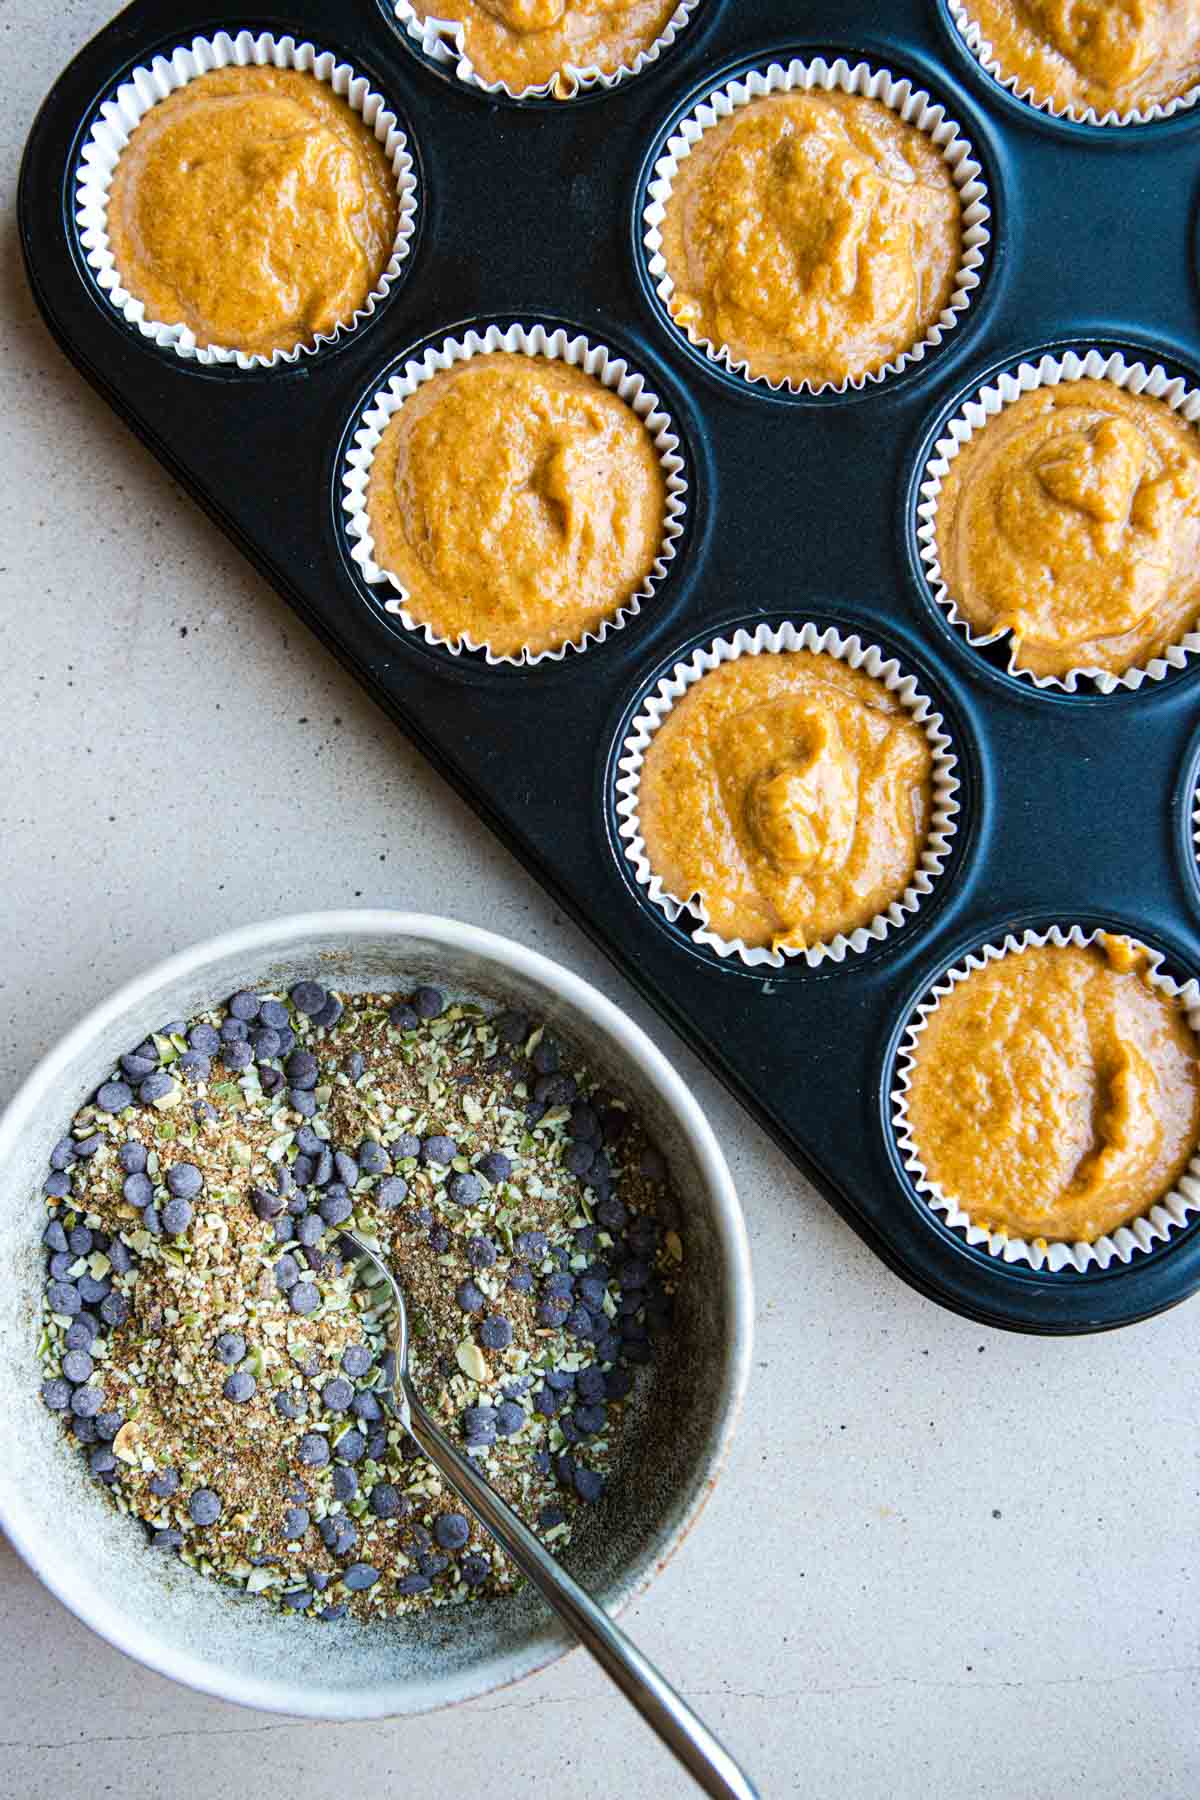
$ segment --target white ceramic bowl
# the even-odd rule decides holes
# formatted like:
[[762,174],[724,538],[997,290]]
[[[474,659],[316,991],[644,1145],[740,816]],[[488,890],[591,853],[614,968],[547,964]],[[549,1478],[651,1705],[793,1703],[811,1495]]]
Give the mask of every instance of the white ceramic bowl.
[[726,1456],[748,1375],[754,1311],[746,1233],[729,1171],[709,1125],[685,1086],[643,1032],[592,987],[557,964],[492,934],[447,919],[385,911],[347,911],[289,917],[230,933],[170,958],[96,1008],[37,1066],[0,1121],[0,1366],[6,1398],[0,1447],[0,1524],[31,1567],[75,1614],[114,1645],[164,1674],[231,1701],[296,1715],[343,1719],[415,1713],[482,1694],[557,1659],[570,1643],[531,1595],[380,1624],[315,1626],[200,1577],[176,1560],[149,1553],[139,1527],[113,1510],[39,1400],[35,1355],[42,1274],[40,1191],[50,1151],[75,1111],[123,1052],[165,1021],[205,1009],[243,986],[282,989],[306,975],[343,990],[401,989],[432,980],[454,995],[513,1002],[536,1012],[583,1052],[599,1078],[629,1098],[666,1155],[684,1215],[686,1253],[676,1324],[653,1370],[653,1406],[633,1409],[622,1472],[574,1545],[569,1565],[615,1611],[645,1586],[676,1548],[702,1508]]

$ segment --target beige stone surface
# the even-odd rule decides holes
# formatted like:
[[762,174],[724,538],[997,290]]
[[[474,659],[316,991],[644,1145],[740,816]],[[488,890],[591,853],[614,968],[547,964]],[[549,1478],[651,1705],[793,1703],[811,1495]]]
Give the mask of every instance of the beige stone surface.
[[[725,1142],[748,1216],[760,1283],[753,1392],[732,1465],[697,1533],[626,1622],[650,1652],[741,1753],[768,1796],[837,1794],[840,1800],[1190,1800],[1200,1789],[1200,1638],[1194,1551],[1200,1483],[1196,1390],[1200,1303],[1118,1336],[1050,1343],[987,1332],[935,1309],[885,1271],[445,787],[70,370],[39,324],[20,275],[13,209],[20,145],[56,70],[105,18],[109,0],[0,0],[2,230],[0,357],[0,653],[6,714],[0,740],[0,1099],[76,1015],[153,958],[237,922],[295,909],[357,903],[424,907],[488,925],[569,962],[645,1022],[700,1094]],[[0,1555],[0,1795],[6,1800],[160,1799],[322,1800],[331,1795],[684,1796],[691,1790],[583,1656],[454,1716],[344,1728],[274,1719],[194,1696],[140,1670],[84,1631],[5,1550]]]

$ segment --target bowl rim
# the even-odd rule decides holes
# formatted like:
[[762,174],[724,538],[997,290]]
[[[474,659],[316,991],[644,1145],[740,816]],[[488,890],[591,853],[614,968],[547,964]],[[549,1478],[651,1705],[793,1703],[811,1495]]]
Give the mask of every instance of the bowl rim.
[[[547,986],[615,1040],[621,1052],[672,1108],[703,1170],[727,1256],[726,1301],[730,1323],[714,1450],[686,1507],[632,1575],[603,1596],[608,1610],[616,1615],[652,1583],[696,1523],[728,1460],[748,1384],[753,1342],[754,1294],[748,1235],[733,1179],[712,1127],[683,1080],[645,1031],[594,986],[558,962],[499,934],[444,916],[399,910],[362,908],[288,914],[221,933],[173,954],[126,982],[89,1011],[40,1059],[0,1115],[0,1168],[75,1058],[122,1016],[160,988],[192,979],[210,962],[276,954],[308,936],[424,938],[449,949],[469,953]],[[556,1662],[575,1646],[553,1618],[518,1650],[496,1655],[448,1681],[403,1679],[350,1686],[301,1686],[273,1676],[233,1676],[201,1655],[163,1644],[155,1632],[124,1612],[120,1600],[83,1590],[58,1561],[53,1523],[25,1499],[8,1458],[0,1458],[0,1527],[29,1568],[78,1620],[125,1655],[178,1683],[241,1706],[306,1718],[345,1721],[425,1713],[495,1692]]]

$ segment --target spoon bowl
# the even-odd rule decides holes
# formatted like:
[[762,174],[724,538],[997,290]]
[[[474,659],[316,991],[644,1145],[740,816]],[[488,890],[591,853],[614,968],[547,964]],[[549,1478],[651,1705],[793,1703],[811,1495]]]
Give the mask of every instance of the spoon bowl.
[[548,1664],[570,1648],[570,1636],[528,1590],[470,1611],[469,1629],[457,1607],[362,1625],[352,1620],[312,1629],[146,1549],[143,1532],[95,1489],[39,1397],[35,1351],[43,1270],[41,1186],[50,1152],[74,1112],[125,1051],[168,1018],[193,1016],[243,987],[277,992],[314,975],[343,992],[406,990],[431,982],[458,998],[535,1013],[578,1050],[601,1081],[625,1093],[666,1157],[683,1206],[688,1258],[677,1300],[675,1355],[656,1381],[654,1415],[631,1421],[632,1447],[627,1468],[571,1546],[571,1570],[616,1611],[649,1584],[694,1523],[724,1464],[751,1365],[753,1295],[745,1228],[725,1159],[698,1104],[644,1032],[579,976],[524,947],[457,921],[391,911],[351,910],[283,918],[243,928],[173,956],[100,1003],[34,1069],[0,1121],[0,1368],[7,1399],[0,1435],[0,1526],[29,1565],[80,1619],[122,1650],[167,1676],[231,1701],[300,1717],[346,1719],[413,1714],[480,1696]]

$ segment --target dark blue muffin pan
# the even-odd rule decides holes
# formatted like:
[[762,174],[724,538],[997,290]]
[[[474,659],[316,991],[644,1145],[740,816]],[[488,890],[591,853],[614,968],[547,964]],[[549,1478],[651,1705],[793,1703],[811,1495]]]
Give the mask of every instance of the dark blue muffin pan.
[[[1196,269],[1200,107],[1155,126],[1101,130],[1060,124],[1013,100],[971,61],[935,0],[794,4],[786,0],[705,0],[671,51],[618,90],[563,104],[492,102],[416,54],[381,0],[304,0],[259,14],[175,0],[136,0],[77,57],[52,90],[29,137],[18,198],[23,249],[36,301],[65,353],[410,737],[733,1090],[888,1266],[929,1297],[981,1322],[1046,1334],[1108,1329],[1157,1313],[1200,1288],[1200,1218],[1154,1251],[1103,1271],[1040,1273],[970,1247],[917,1197],[896,1153],[887,1101],[897,1041],[913,1005],[964,949],[1023,925],[1075,921],[1133,932],[1161,950],[1172,974],[1200,972],[1200,894],[1190,824],[1200,760],[1200,688],[1194,668],[1116,695],[1040,693],[967,644],[929,598],[915,554],[914,494],[923,454],[940,421],[989,374],[1045,347],[1107,345],[1200,380],[1200,292]],[[893,652],[945,712],[959,756],[961,816],[948,868],[919,914],[870,951],[833,965],[753,971],[700,949],[643,898],[618,847],[613,781],[621,739],[643,696],[686,650],[761,618],[832,622]],[[479,324],[562,322],[628,356],[674,415],[692,481],[687,530],[667,579],[637,619],[587,652],[522,670],[430,648],[384,612],[350,560],[339,496],[340,454],[364,403],[411,350]],[[861,58],[909,76],[943,103],[970,141],[989,182],[993,234],[982,285],[965,317],[923,361],[857,395],[780,397],[711,366],[667,322],[645,271],[640,220],[650,168],[674,121],[729,75],[796,54]],[[419,230],[402,278],[366,325],[294,367],[248,372],[187,364],[128,326],[96,287],[77,240],[72,192],[80,145],[97,108],[132,67],[199,34],[250,27],[310,40],[371,78],[408,131],[420,181]]]

